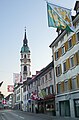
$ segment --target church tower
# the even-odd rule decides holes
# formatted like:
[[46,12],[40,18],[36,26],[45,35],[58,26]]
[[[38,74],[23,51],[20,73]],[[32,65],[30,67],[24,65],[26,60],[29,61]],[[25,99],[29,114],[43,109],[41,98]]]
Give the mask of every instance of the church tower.
[[26,27],[25,29],[25,33],[23,43],[23,45],[20,52],[21,54],[21,60],[20,58],[21,64],[21,76],[22,82],[26,81],[27,79],[28,76],[29,78],[31,74],[30,67],[31,60],[30,59],[30,51],[28,45],[28,43],[26,35]]

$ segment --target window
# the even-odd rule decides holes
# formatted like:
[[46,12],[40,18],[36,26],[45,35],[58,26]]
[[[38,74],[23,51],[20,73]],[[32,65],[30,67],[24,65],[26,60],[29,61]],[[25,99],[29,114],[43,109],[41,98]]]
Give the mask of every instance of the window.
[[58,46],[58,42],[55,44],[55,48]]
[[79,42],[79,31],[77,34],[77,42]]
[[62,49],[62,56],[65,52],[65,46],[63,44]]
[[67,71],[66,66],[66,60],[63,64],[63,72],[66,72]]
[[24,66],[24,71],[27,71],[27,66]]
[[42,82],[44,85],[44,77],[42,77]]
[[45,75],[45,81],[47,81],[47,75]]
[[62,92],[61,91],[61,83],[58,83],[58,93]]
[[23,54],[21,54],[21,58],[23,58]]
[[75,63],[74,65],[74,56],[73,56],[71,57],[70,58],[70,68],[74,67]]
[[24,86],[23,91],[24,92],[26,92],[26,86]]
[[61,75],[61,71],[62,73],[61,68],[61,64],[57,66],[56,69],[56,76],[57,76]]
[[58,58],[58,51],[56,51],[55,56],[56,61]]
[[54,93],[53,92],[53,86],[54,85],[50,86],[50,94]]
[[72,45],[72,41],[71,37],[68,41],[68,49],[71,49]]
[[67,33],[67,36],[71,35],[70,34],[69,30]]
[[42,77],[41,81],[41,85],[44,84],[44,77]]
[[26,58],[26,54],[25,53],[24,58]]
[[65,80],[64,83],[64,89],[66,93],[68,90],[68,80]]
[[49,74],[49,79],[52,78],[52,75],[50,71]]
[[46,95],[48,95],[48,88],[46,88]]
[[73,90],[77,88],[76,77],[73,77],[72,80],[72,88]]

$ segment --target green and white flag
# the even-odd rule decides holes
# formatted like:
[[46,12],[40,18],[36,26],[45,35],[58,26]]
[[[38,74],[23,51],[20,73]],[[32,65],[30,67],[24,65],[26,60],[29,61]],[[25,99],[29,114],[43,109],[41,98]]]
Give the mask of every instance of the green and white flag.
[[73,32],[74,30],[72,28],[72,21],[71,14],[71,10],[66,8],[51,4],[52,3],[47,3],[47,7],[48,19],[48,26],[51,27],[59,28],[60,29],[69,31]]

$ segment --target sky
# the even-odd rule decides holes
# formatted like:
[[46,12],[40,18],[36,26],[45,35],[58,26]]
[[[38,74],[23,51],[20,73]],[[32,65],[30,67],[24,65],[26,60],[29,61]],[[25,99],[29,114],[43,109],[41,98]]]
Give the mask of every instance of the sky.
[[0,91],[6,96],[9,94],[7,90],[7,86],[9,85],[13,85],[13,73],[20,73],[20,51],[23,44],[24,34],[25,31],[24,30],[26,25],[26,34],[28,42],[29,47],[31,52],[31,73],[34,74],[41,69],[49,64],[52,60],[52,51],[50,47],[49,49],[49,46],[56,37],[57,37],[56,28],[52,28],[48,27],[47,10],[47,5],[46,1],[61,6],[72,9],[72,16],[74,13],[74,11],[73,11],[75,3],[76,0],[35,0],[0,0],[0,82],[3,81],[4,81],[1,87],[0,86]]

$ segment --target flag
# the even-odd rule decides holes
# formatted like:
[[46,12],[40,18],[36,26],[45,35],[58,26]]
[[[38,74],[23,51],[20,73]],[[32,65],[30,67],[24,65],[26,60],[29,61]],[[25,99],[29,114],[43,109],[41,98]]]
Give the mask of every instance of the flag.
[[71,14],[71,10],[66,8],[51,4],[52,3],[47,3],[47,7],[48,19],[48,26],[51,27],[60,28],[58,29],[66,30],[71,32],[75,31],[72,29],[72,21]]
[[14,86],[12,85],[8,85],[8,92],[14,92]]
[[21,82],[20,81],[20,74],[18,73],[13,73],[13,80],[14,84],[17,83]]
[[3,80],[0,84],[0,88],[1,86],[3,82]]

